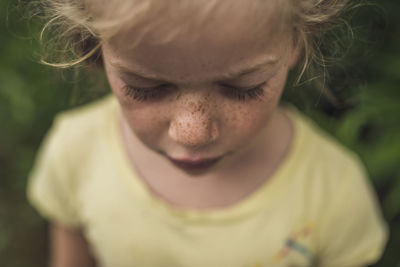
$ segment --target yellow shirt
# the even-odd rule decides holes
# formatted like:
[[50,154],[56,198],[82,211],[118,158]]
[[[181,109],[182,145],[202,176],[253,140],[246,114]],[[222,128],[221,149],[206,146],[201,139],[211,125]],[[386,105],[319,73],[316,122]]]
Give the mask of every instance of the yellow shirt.
[[339,145],[294,109],[288,109],[294,123],[295,135],[292,147],[287,157],[271,178],[254,193],[238,203],[225,208],[206,211],[186,210],[175,208],[153,195],[141,180],[131,165],[123,146],[118,122],[119,106],[114,97],[110,96],[90,105],[59,115],[43,144],[28,184],[28,198],[43,216],[52,221],[83,230],[101,267],[215,267],[304,266],[339,267],[362,266],[377,260],[383,251],[387,237],[387,229],[379,211],[375,197],[361,164],[355,155]]

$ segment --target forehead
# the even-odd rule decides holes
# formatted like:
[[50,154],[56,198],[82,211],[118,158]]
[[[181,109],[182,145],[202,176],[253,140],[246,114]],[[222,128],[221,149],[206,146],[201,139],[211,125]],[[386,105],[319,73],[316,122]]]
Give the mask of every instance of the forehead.
[[[247,0],[215,1],[210,0],[213,4],[207,14],[197,14],[205,11],[194,4],[188,5],[190,3],[203,1],[182,1],[174,0],[170,2],[181,6],[174,9],[173,5],[164,6],[159,16],[149,17],[149,25],[153,27],[147,27],[147,31],[143,32],[143,22],[142,27],[133,27],[127,28],[114,36],[106,43],[104,51],[116,63],[132,70],[139,69],[145,72],[153,72],[160,76],[190,81],[199,77],[206,79],[225,74],[224,72],[234,72],[244,67],[253,65],[265,61],[274,61],[281,58],[285,43],[280,32],[282,28],[279,22],[279,13],[274,1]],[[136,39],[141,36],[140,41]]]
[[276,5],[274,0],[267,1],[253,0],[228,0],[219,0],[200,1],[176,0],[169,3],[176,3],[164,6],[153,16],[149,15],[147,23],[149,26],[149,32],[156,32],[157,38],[152,41],[157,42],[167,42],[176,38],[181,38],[194,41],[199,38],[210,41],[217,39],[223,31],[226,38],[240,30],[246,29],[254,31],[265,32],[265,27],[269,24],[273,24],[278,17],[276,14],[279,9]]
[[86,0],[89,12],[93,20],[93,26],[96,31],[106,38],[113,36],[117,33],[121,33],[135,27],[144,31],[148,31],[149,29],[160,28],[169,29],[165,34],[170,36],[188,29],[194,30],[198,27],[204,28],[207,24],[208,26],[220,18],[226,19],[225,25],[232,27],[239,25],[245,20],[249,22],[255,22],[254,26],[260,25],[274,13],[278,18],[285,9],[283,3],[285,0],[183,0],[170,0],[166,1],[154,0]]

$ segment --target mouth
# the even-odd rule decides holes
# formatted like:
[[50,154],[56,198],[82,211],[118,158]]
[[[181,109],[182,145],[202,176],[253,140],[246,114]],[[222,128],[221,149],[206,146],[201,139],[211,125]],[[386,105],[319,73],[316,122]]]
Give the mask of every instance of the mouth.
[[169,158],[170,161],[177,167],[184,170],[189,171],[201,171],[209,169],[215,165],[216,165],[218,161],[222,158],[222,156],[220,157],[212,158],[196,160],[186,159],[175,159]]

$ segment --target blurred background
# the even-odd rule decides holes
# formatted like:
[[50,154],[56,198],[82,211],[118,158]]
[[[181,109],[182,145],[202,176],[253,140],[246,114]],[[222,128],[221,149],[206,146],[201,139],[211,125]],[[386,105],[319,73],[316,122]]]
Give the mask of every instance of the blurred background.
[[[319,91],[311,89],[307,84],[295,87],[288,86],[284,99],[294,104],[313,119],[346,146],[358,153],[365,164],[378,196],[385,217],[390,227],[390,239],[382,259],[374,266],[385,267],[400,267],[400,149],[400,2],[396,0],[364,1],[369,4],[349,14],[348,19],[355,33],[351,48],[334,64],[329,67],[330,79],[326,84],[335,99],[331,100]],[[41,23],[37,18],[27,18],[18,1],[0,0],[0,266],[9,267],[45,267],[48,249],[46,223],[27,203],[25,195],[27,176],[33,164],[36,152],[44,135],[51,125],[54,114],[63,110],[88,102],[105,94],[108,90],[102,74],[85,75],[86,70],[56,70],[39,64],[40,50],[38,39]],[[342,45],[346,47],[350,40],[344,40]]]

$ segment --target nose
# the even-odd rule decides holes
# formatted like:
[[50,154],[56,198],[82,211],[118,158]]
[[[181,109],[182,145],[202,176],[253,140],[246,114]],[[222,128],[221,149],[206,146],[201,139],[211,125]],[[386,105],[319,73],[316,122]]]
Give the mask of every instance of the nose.
[[187,101],[181,105],[176,110],[173,118],[170,122],[168,133],[171,139],[185,147],[192,148],[197,148],[206,146],[216,141],[219,136],[218,124],[213,113],[213,110],[210,104],[205,101],[200,101],[190,100],[192,101]]

